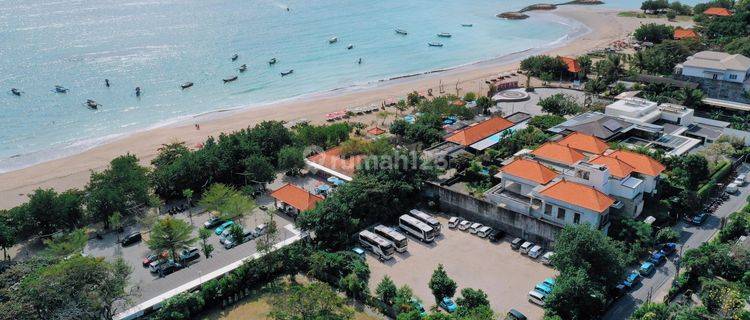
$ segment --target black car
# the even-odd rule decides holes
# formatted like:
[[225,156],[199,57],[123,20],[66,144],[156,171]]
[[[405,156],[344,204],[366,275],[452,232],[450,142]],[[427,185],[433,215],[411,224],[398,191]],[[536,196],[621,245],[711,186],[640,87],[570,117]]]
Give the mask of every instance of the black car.
[[504,237],[505,236],[505,232],[501,230],[493,230],[488,237],[489,241],[495,243],[501,241]]
[[692,218],[691,223],[695,225],[700,225],[707,219],[708,215],[707,213],[703,212],[700,213]]
[[516,238],[511,241],[511,248],[514,250],[518,250],[523,242],[524,244],[525,240],[521,238]]
[[170,261],[163,263],[158,267],[160,268],[159,275],[162,276],[162,277],[175,272],[183,268],[182,264],[171,262],[173,261]]
[[140,232],[134,232],[130,234],[129,234],[122,239],[121,241],[121,245],[124,246],[128,246],[136,243],[141,241],[142,237]]
[[222,224],[224,221],[217,217],[211,217],[204,223],[204,227],[208,229],[212,229]]

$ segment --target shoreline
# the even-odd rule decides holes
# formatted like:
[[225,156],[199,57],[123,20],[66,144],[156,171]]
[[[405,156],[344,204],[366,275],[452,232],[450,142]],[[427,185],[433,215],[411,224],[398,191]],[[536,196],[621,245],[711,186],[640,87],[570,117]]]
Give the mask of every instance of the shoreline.
[[25,153],[15,154],[0,160],[0,175],[28,168],[48,162],[77,155],[106,144],[113,143],[140,133],[177,126],[191,125],[200,120],[218,120],[223,116],[229,116],[233,113],[244,112],[263,107],[271,107],[285,103],[301,101],[305,99],[313,99],[324,98],[334,95],[347,94],[376,89],[381,86],[387,86],[397,81],[404,81],[422,79],[436,76],[442,73],[470,71],[477,68],[485,68],[519,61],[528,56],[545,52],[567,45],[579,38],[593,31],[586,25],[574,19],[547,12],[538,15],[546,15],[545,20],[561,24],[571,28],[570,32],[557,39],[542,46],[523,49],[487,59],[468,62],[452,66],[394,75],[389,77],[361,82],[329,89],[296,95],[271,101],[252,103],[254,104],[221,107],[217,109],[160,120],[153,124],[127,132],[113,133],[100,137],[90,138],[74,141],[60,148],[51,148]]
[[[455,83],[469,91],[485,90],[484,79],[495,74],[517,69],[518,61],[532,54],[550,53],[556,55],[579,55],[604,46],[625,36],[642,21],[625,21],[629,18],[616,17],[618,10],[583,6],[569,6],[553,11],[533,14],[553,15],[564,20],[578,23],[573,32],[541,48],[530,48],[491,59],[473,62],[457,66],[398,76],[296,96],[272,102],[215,110],[179,118],[171,123],[134,132],[101,142],[83,151],[0,174],[0,181],[4,181],[0,189],[0,208],[9,208],[25,201],[27,194],[38,188],[54,188],[60,191],[71,188],[81,188],[87,183],[91,170],[104,169],[112,158],[129,152],[137,155],[143,164],[148,164],[161,144],[176,140],[183,140],[191,147],[204,141],[207,137],[244,128],[265,120],[291,120],[306,118],[314,123],[323,123],[326,113],[357,105],[378,104],[384,100],[401,97],[412,91],[424,91],[437,88],[440,81],[451,86]],[[200,123],[201,129],[195,130],[193,123]]]

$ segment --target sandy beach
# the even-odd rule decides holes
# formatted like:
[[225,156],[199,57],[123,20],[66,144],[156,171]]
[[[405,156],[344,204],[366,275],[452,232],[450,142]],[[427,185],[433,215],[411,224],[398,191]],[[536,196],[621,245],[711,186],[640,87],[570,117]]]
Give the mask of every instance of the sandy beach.
[[[386,99],[403,97],[410,91],[426,91],[431,88],[436,94],[441,80],[447,93],[455,92],[456,82],[463,93],[469,91],[487,91],[485,80],[501,72],[516,70],[518,66],[517,57],[510,63],[507,58],[482,62],[445,71],[388,81],[362,88],[327,92],[310,96],[242,110],[208,114],[198,117],[187,123],[136,133],[94,148],[79,154],[42,163],[18,170],[0,174],[0,208],[9,208],[25,201],[27,194],[38,188],[54,188],[58,190],[85,187],[91,171],[104,169],[111,159],[126,153],[136,154],[145,165],[156,155],[159,145],[176,140],[186,142],[188,146],[194,146],[203,141],[209,136],[244,128],[265,120],[282,120],[289,121],[304,118],[316,123],[323,123],[327,113],[354,106],[379,104]],[[611,42],[624,38],[641,24],[650,22],[649,19],[625,18],[616,16],[619,10],[604,9],[587,6],[565,6],[552,12],[565,18],[577,20],[589,28],[589,32],[560,47],[549,49],[546,53],[553,55],[576,56],[597,48],[607,47]],[[367,123],[370,119],[354,118],[353,120]],[[195,123],[200,124],[200,130],[196,130]]]

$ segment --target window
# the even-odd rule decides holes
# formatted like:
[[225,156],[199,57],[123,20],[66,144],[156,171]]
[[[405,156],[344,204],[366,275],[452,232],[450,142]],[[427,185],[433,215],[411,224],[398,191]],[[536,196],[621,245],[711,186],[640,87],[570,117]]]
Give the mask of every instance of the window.
[[713,74],[712,77],[713,80],[717,80],[718,79],[718,75],[717,74]]
[[545,208],[544,213],[546,215],[551,215],[552,207],[551,205],[547,204],[545,204]]
[[590,172],[581,170],[577,170],[579,171],[576,171],[576,177],[580,178],[584,180],[589,180],[590,174]]
[[581,214],[576,212],[575,214],[574,212],[574,223],[579,225],[580,221]]
[[730,74],[729,77],[729,79],[734,80],[738,79],[737,78],[737,75],[735,74]]
[[563,220],[565,219],[565,213],[566,213],[565,209],[561,208],[558,208],[557,214],[557,218]]

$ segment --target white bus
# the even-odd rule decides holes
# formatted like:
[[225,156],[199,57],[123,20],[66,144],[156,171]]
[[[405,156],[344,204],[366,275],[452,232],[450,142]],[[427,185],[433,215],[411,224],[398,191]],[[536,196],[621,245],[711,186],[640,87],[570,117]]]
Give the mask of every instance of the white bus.
[[399,217],[399,227],[404,231],[424,242],[433,242],[437,234],[435,229],[412,216],[406,214]]
[[404,235],[393,229],[389,227],[382,225],[375,226],[373,231],[377,234],[390,241],[395,245],[395,250],[402,253],[407,251],[408,239]]
[[413,209],[408,213],[412,216],[425,223],[433,228],[438,232],[442,231],[441,230],[441,225],[439,221],[437,219],[430,215],[422,211],[415,209]]
[[359,233],[359,242],[366,248],[373,252],[381,260],[387,260],[392,258],[395,251],[395,247],[393,243],[374,233],[367,230],[364,230]]

